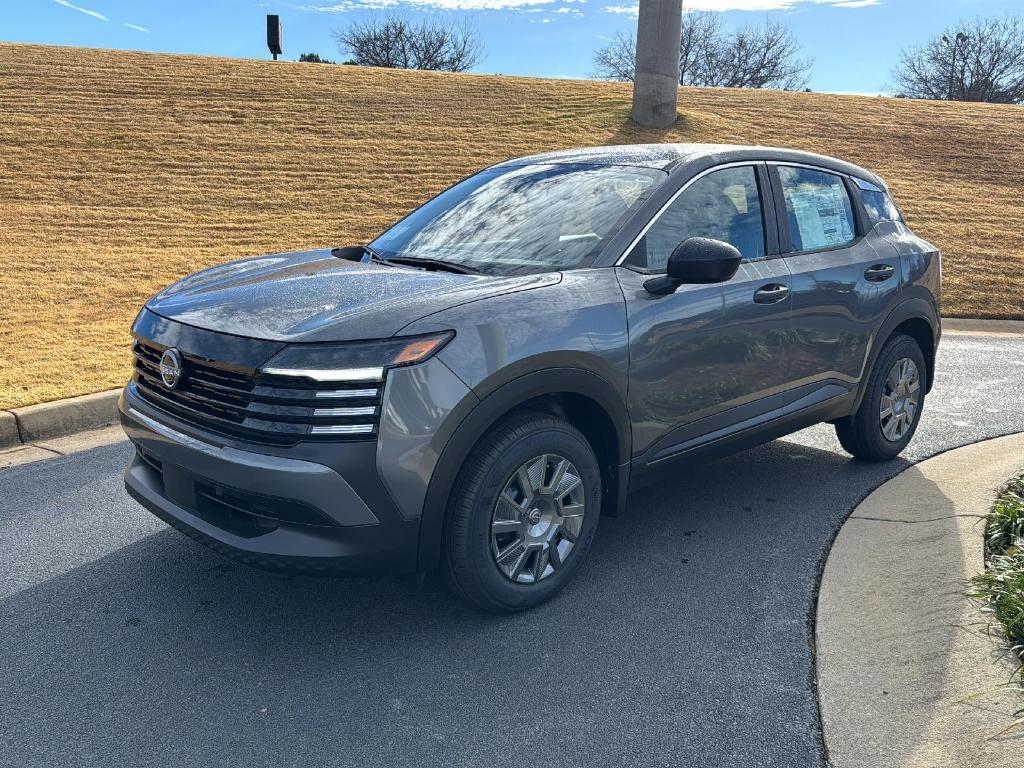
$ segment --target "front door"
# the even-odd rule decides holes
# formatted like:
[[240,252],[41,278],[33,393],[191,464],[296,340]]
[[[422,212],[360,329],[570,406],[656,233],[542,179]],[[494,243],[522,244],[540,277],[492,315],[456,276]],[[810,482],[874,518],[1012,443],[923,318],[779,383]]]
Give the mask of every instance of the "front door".
[[[769,198],[766,167],[758,162],[715,169],[691,181],[646,231],[617,272],[626,300],[629,329],[630,363],[629,405],[633,424],[634,453],[651,462],[677,453],[779,407],[778,398],[791,384],[788,363],[788,337],[791,327],[791,278],[784,259],[778,258],[773,209],[765,210],[764,201]],[[744,260],[733,279],[718,285],[682,285],[673,293],[656,297],[642,287],[653,274],[664,273],[670,253],[680,242],[695,235],[729,242],[739,250]]]

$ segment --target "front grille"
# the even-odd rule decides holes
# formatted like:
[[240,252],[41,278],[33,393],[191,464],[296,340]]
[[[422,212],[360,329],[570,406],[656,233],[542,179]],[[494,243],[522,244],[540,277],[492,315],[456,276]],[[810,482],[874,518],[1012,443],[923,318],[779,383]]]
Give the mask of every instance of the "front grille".
[[140,396],[153,405],[185,421],[214,432],[260,443],[291,445],[302,440],[367,440],[376,436],[381,406],[383,382],[316,382],[299,378],[266,375],[183,354],[183,373],[175,389],[166,388],[161,378],[159,364],[164,348],[138,339],[134,344],[135,370],[133,380]]

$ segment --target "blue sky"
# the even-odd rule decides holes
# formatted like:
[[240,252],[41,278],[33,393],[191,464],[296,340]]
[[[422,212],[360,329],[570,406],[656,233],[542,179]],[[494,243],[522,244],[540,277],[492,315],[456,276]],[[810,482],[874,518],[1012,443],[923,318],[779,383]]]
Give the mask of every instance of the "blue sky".
[[[4,22],[0,38],[5,41],[261,58],[269,58],[265,45],[265,13],[282,15],[286,59],[295,59],[301,51],[314,51],[331,58],[339,56],[330,33],[354,18],[393,10],[411,14],[438,13],[471,20],[481,34],[488,55],[474,71],[548,77],[586,77],[591,70],[592,52],[616,32],[635,29],[635,0],[295,0],[288,2],[249,0],[3,0]],[[720,11],[730,26],[762,22],[767,16],[787,22],[802,45],[803,55],[815,59],[810,86],[816,91],[876,93],[886,88],[901,46],[917,43],[959,20],[1014,11],[1024,14],[1024,0],[685,0],[685,8]]]

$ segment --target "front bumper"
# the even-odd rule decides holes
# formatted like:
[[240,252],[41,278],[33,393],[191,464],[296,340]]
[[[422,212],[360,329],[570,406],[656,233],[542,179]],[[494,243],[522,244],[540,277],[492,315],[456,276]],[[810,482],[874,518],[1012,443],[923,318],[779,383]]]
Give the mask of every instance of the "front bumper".
[[130,383],[119,402],[121,424],[137,450],[124,475],[127,492],[161,519],[205,545],[248,564],[270,569],[324,573],[409,573],[415,571],[420,520],[405,520],[378,482],[372,446],[332,444],[329,463],[251,451],[202,433],[149,406],[133,393]]

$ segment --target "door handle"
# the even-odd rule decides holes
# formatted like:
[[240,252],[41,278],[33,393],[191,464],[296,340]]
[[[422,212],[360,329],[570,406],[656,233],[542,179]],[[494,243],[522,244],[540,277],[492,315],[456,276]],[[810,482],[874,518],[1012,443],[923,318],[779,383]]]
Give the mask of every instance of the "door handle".
[[768,284],[760,288],[754,293],[753,297],[754,303],[765,304],[771,304],[779,302],[785,299],[789,294],[789,287],[779,284]]
[[864,274],[865,278],[871,282],[882,282],[892,277],[895,272],[895,268],[891,265],[882,263],[873,265],[866,270]]

